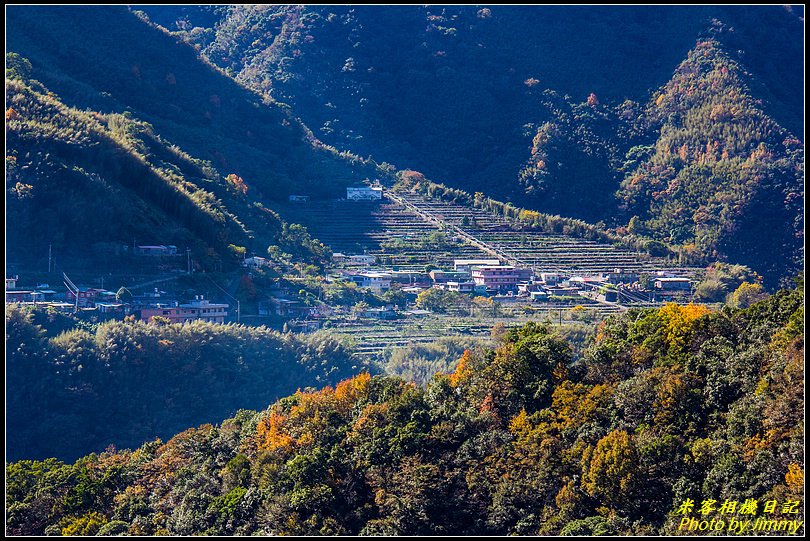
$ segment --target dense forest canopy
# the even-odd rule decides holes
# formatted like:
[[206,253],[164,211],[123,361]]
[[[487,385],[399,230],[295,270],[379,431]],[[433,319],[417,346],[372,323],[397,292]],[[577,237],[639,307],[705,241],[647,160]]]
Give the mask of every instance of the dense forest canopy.
[[9,459],[58,457],[71,460],[92,450],[99,452],[108,446],[131,447],[153,437],[165,438],[191,425],[223,419],[240,409],[264,407],[269,401],[308,386],[319,387],[374,368],[354,357],[335,338],[321,334],[305,336],[279,333],[263,327],[213,324],[199,321],[189,325],[163,323],[149,324],[139,321],[108,321],[89,331],[76,325],[59,332],[60,320],[47,313],[8,305],[6,309],[7,423],[6,453]]
[[[781,291],[745,310],[668,305],[658,309],[636,309],[606,320],[580,363],[572,363],[572,346],[535,323],[507,332],[496,349],[466,351],[451,374],[438,374],[425,389],[393,377],[362,374],[320,390],[299,391],[258,412],[241,411],[221,424],[188,429],[165,442],[157,439],[131,451],[111,449],[66,463],[54,459],[14,461],[7,469],[7,516],[9,533],[22,534],[359,534],[677,534],[677,506],[687,500],[760,501],[796,502],[797,515],[781,515],[779,519],[803,517],[803,291]],[[176,342],[168,348],[184,347],[185,334],[214,331],[207,328],[114,327],[98,331]],[[74,334],[55,339],[55,353],[82,346],[93,360],[91,337]],[[221,331],[245,340],[247,331],[235,328]],[[32,364],[32,372],[48,370]]]

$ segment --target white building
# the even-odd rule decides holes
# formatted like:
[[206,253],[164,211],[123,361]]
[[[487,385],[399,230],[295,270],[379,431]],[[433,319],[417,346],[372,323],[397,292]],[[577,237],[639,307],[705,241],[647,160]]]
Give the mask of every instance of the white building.
[[364,186],[362,187],[347,187],[347,200],[354,201],[365,201],[382,200],[382,188],[378,186],[374,186],[368,187]]
[[662,277],[656,279],[654,282],[654,288],[664,291],[689,291],[691,288],[691,281],[689,278],[681,277]]
[[349,265],[356,265],[360,266],[365,265],[373,265],[376,261],[376,257],[372,255],[350,255],[345,259],[345,263]]
[[445,285],[447,290],[462,293],[472,293],[475,289],[475,283],[472,281],[448,281]]
[[656,271],[655,276],[659,278],[667,278],[678,277],[677,273],[675,271],[669,270],[660,270]]
[[540,274],[541,282],[546,285],[556,285],[566,280],[568,278],[558,273],[544,272]]
[[270,260],[257,256],[253,256],[245,259],[243,262],[243,267],[254,268],[266,267],[270,266]]
[[390,289],[392,276],[388,273],[376,272],[365,272],[351,277],[354,282],[359,286],[371,289],[375,291],[380,292]]

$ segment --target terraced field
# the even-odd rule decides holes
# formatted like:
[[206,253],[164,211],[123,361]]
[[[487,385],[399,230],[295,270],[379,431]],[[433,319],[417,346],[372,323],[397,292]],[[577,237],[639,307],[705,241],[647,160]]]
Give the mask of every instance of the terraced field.
[[[277,209],[286,220],[306,225],[314,236],[338,252],[350,254],[366,253],[376,255],[380,265],[409,269],[422,269],[428,264],[452,269],[453,259],[498,257],[502,262],[534,268],[537,273],[545,271],[586,274],[608,272],[618,268],[640,272],[652,272],[666,268],[690,274],[697,269],[673,267],[669,261],[602,243],[573,237],[518,229],[499,216],[484,210],[425,198],[419,195],[396,193],[386,190],[382,201],[360,202],[337,200],[287,204]],[[386,349],[431,342],[441,337],[468,336],[489,339],[492,327],[499,323],[508,327],[520,325],[528,321],[548,321],[555,325],[587,321],[598,321],[627,308],[581,297],[553,303],[528,303],[511,299],[499,304],[501,312],[495,316],[478,308],[473,314],[463,311],[450,315],[435,314],[391,321],[359,320],[336,318],[327,324],[330,331],[347,340],[358,354],[384,363]],[[423,241],[441,231],[445,240],[442,246],[430,246]]]
[[433,217],[455,228],[493,249],[512,262],[533,268],[538,272],[551,271],[570,273],[593,274],[612,271],[618,267],[628,271],[652,272],[666,268],[688,274],[694,273],[695,268],[675,267],[667,260],[598,242],[579,238],[533,231],[518,231],[502,217],[481,209],[466,207],[443,201],[429,200],[415,194],[395,194],[398,199],[429,217]]
[[[357,354],[375,358],[387,348],[391,347],[395,348],[420,343],[432,342],[441,337],[464,336],[489,337],[492,327],[500,323],[507,327],[519,326],[529,321],[547,321],[555,324],[576,322],[575,312],[586,312],[592,320],[601,320],[624,309],[620,306],[602,304],[583,298],[567,304],[554,304],[534,303],[529,312],[522,312],[516,307],[508,307],[503,311],[512,311],[510,315],[494,317],[477,313],[473,315],[450,315],[432,314],[428,317],[385,321],[362,320],[356,321],[336,321],[328,328],[333,333],[348,340]],[[571,310],[576,306],[581,306],[581,309]]]
[[[419,241],[442,229],[431,223],[403,205],[389,199],[378,202],[330,201],[318,201],[286,205],[278,209],[285,219],[307,226],[312,235],[331,247],[333,251],[352,254],[365,253],[376,255],[380,261],[403,269],[422,268],[428,263],[452,268],[453,259],[486,257],[485,252],[450,236],[450,247],[433,248],[420,245]],[[384,249],[382,245],[398,241],[401,247],[395,250]]]
[[[612,271],[617,268],[641,272],[652,272],[666,268],[690,274],[697,269],[684,267],[674,267],[669,261],[590,240],[533,231],[519,231],[502,218],[488,211],[425,198],[415,194],[397,194],[387,191],[381,202],[319,201],[286,205],[278,209],[286,219],[306,225],[313,235],[339,252],[376,254],[381,262],[403,268],[424,266],[429,263],[450,268],[453,259],[491,257],[495,252],[503,261],[533,268],[538,272],[549,271],[588,274]],[[440,230],[445,232],[451,245],[441,248],[426,247],[416,242]],[[393,241],[398,244],[397,250],[386,249]]]

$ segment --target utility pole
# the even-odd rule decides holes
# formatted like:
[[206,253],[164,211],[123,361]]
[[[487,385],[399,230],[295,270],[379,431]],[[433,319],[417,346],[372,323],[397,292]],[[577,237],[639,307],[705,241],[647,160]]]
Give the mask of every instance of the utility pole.
[[48,271],[49,275],[51,273],[52,265],[52,246],[53,245],[49,244],[49,248],[48,265]]
[[190,250],[188,247],[186,251],[187,253],[187,274],[191,274],[190,252]]

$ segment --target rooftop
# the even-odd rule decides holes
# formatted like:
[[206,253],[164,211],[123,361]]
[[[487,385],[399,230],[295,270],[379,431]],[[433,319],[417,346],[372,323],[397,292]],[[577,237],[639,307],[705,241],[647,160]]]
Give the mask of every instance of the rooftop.
[[368,278],[391,278],[391,274],[390,273],[378,272],[362,272],[364,273],[359,273],[360,276]]
[[458,266],[459,265],[499,265],[501,260],[495,259],[454,259],[454,265]]

